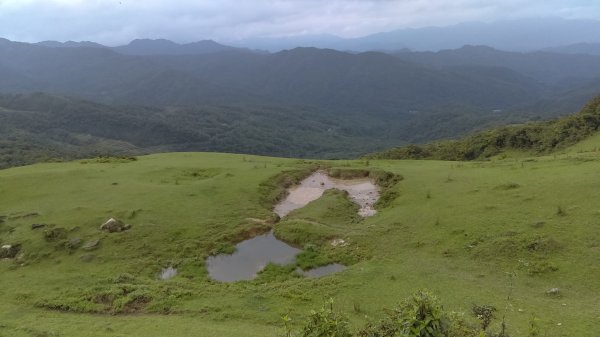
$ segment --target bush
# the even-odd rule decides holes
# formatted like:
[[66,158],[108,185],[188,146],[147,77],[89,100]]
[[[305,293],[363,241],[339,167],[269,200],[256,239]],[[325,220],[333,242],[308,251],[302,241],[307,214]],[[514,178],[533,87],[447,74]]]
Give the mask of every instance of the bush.
[[351,337],[352,335],[349,330],[348,325],[348,321],[345,316],[344,316],[333,311],[333,300],[331,299],[327,308],[325,306],[318,311],[312,311],[305,326],[302,330],[301,337]]
[[447,336],[450,323],[437,298],[428,292],[423,291],[420,291],[405,300],[395,312],[396,318],[400,326],[400,331],[402,336],[411,337],[438,337]]
[[419,291],[401,303],[399,307],[389,312],[387,317],[376,323],[369,322],[363,329],[358,332],[358,337],[394,337],[398,336],[407,337],[465,337],[478,336],[480,331],[467,323],[462,317],[453,313],[449,314],[445,312],[436,297],[425,291]]

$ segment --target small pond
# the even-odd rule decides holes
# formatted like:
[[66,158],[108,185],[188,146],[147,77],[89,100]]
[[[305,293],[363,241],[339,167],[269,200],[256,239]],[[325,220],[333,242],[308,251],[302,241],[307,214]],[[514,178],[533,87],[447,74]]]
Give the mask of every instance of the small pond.
[[246,240],[236,245],[236,251],[232,254],[222,254],[215,256],[210,256],[207,260],[207,267],[210,277],[218,281],[228,282],[253,279],[267,264],[272,263],[283,265],[293,263],[297,254],[302,250],[293,247],[275,238],[272,232],[266,234],[260,235],[248,240]]
[[[212,279],[223,282],[230,282],[253,279],[270,263],[285,265],[294,263],[296,255],[302,251],[277,239],[271,232],[244,241],[236,245],[236,251],[232,254],[223,254],[208,257],[206,264],[209,275]],[[297,185],[288,189],[288,194],[286,198],[275,206],[274,212],[282,218],[292,211],[303,207],[309,203],[321,197],[327,189],[337,189],[347,191],[351,199],[360,206],[359,215],[366,217],[374,215],[377,211],[372,207],[379,198],[379,188],[367,178],[345,180],[332,178],[322,171],[317,171]],[[306,271],[298,270],[303,275],[310,278],[320,277],[344,270],[346,267],[340,264],[335,263]]]
[[304,207],[309,203],[321,197],[326,190],[333,189],[338,189],[348,192],[350,199],[360,206],[359,215],[365,217],[374,215],[376,211],[373,206],[375,202],[379,199],[379,189],[369,178],[349,179],[348,180],[332,178],[322,171],[318,171],[301,181],[299,185],[289,188],[287,197],[274,207],[274,212],[282,218],[294,210]]

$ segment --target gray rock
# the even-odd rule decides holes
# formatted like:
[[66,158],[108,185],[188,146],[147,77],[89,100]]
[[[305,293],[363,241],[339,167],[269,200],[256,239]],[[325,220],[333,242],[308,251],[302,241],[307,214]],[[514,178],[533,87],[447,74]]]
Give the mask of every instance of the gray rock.
[[76,237],[71,239],[66,243],[66,247],[70,249],[74,249],[78,248],[81,244],[82,243],[82,239],[78,237]]
[[127,224],[125,224],[121,221],[114,218],[111,218],[99,227],[102,230],[107,231],[110,233],[119,232],[127,230],[131,228],[131,225]]
[[556,296],[560,295],[560,289],[558,288],[553,288],[549,289],[546,293],[548,295],[552,296]]
[[56,241],[60,239],[65,239],[67,236],[67,231],[65,228],[59,227],[57,228],[53,228],[44,230],[44,239],[49,242],[54,241]]
[[100,239],[95,239],[93,240],[87,241],[82,247],[82,249],[87,250],[92,250],[97,249],[100,243]]
[[96,257],[92,254],[89,253],[82,255],[80,258],[82,262],[90,262],[94,260],[95,258]]
[[15,258],[18,253],[19,253],[21,249],[21,245],[19,244],[16,244],[12,245],[2,245],[0,248],[0,258]]
[[172,278],[177,275],[177,269],[176,269],[171,266],[170,266],[167,268],[162,269],[161,274],[160,272],[159,278],[162,280],[166,280]]
[[42,223],[31,224],[31,229],[34,230],[46,227],[48,225],[43,223]]

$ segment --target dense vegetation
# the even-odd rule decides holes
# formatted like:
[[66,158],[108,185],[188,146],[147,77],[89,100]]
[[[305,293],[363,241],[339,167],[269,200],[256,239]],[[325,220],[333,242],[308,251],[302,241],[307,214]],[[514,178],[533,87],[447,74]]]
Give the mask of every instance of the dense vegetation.
[[367,156],[368,158],[389,159],[429,159],[452,160],[464,160],[485,159],[506,151],[530,151],[534,153],[547,153],[554,150],[564,148],[595,134],[600,126],[600,95],[584,107],[578,114],[554,120],[543,122],[533,122],[521,125],[512,125],[500,127],[477,133],[459,140],[440,141],[423,145],[411,145],[392,149]]
[[90,43],[19,43],[0,39],[0,94],[0,163],[0,167],[105,155],[121,156],[170,151],[215,151],[304,158],[352,158],[394,146],[452,138],[491,126],[547,119],[576,111],[597,92],[600,75],[600,57],[543,53],[507,53],[483,47],[470,47],[436,53],[403,52],[395,55],[373,52],[355,54],[323,49],[301,48],[271,54],[231,48],[207,41],[182,46],[163,40],[140,40],[115,51]]
[[411,141],[422,141],[462,134],[474,128],[512,121],[524,121],[533,116],[528,114],[497,115],[481,114],[457,107],[441,112],[416,114],[408,117],[401,115],[378,117],[350,113],[343,116],[330,111],[306,107],[292,107],[249,105],[208,105],[185,107],[149,107],[126,105],[107,105],[66,97],[38,93],[30,94],[0,95],[0,168],[27,164],[43,161],[54,161],[106,155],[118,156],[171,151],[213,151],[309,158],[351,158]]

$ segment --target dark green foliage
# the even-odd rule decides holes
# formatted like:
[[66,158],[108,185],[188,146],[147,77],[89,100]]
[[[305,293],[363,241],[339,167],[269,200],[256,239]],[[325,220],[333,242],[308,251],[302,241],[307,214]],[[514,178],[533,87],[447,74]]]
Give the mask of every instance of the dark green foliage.
[[[340,121],[330,113],[308,108],[250,105],[171,107],[165,108],[130,106],[110,106],[75,99],[43,94],[15,95],[0,95],[0,168],[29,164],[36,162],[68,160],[81,158],[98,157],[82,163],[100,163],[129,161],[133,155],[166,151],[201,151],[230,152],[291,157],[312,157],[327,158],[352,157],[392,144],[356,132],[347,127],[340,128]],[[342,120],[341,124],[352,125],[352,121]]]
[[396,319],[399,324],[401,335],[409,337],[438,337],[447,336],[449,329],[449,320],[436,297],[431,294],[424,291],[420,291],[415,294],[404,301],[394,313]]
[[496,308],[490,305],[473,305],[472,310],[473,314],[481,321],[481,326],[483,330],[487,329],[492,321],[495,317]]
[[95,158],[91,159],[82,160],[81,162],[82,164],[95,163],[125,163],[135,161],[138,159],[136,157],[126,156],[109,156],[105,155],[103,156],[99,156]]
[[392,310],[388,311],[386,317],[377,322],[370,322],[356,334],[359,337],[471,337],[480,336],[480,330],[474,327],[470,324],[460,315],[444,311],[436,297],[425,291],[419,291],[401,303],[400,306]]
[[303,328],[301,334],[302,337],[351,337],[352,335],[349,330],[347,318],[333,310],[333,300],[330,300],[329,305],[317,311],[312,311],[308,319],[306,324]]
[[392,337],[396,336],[407,337],[445,337],[449,336],[451,322],[446,313],[442,308],[436,297],[426,291],[419,291],[402,302],[398,308],[388,312],[388,317],[377,323],[368,323],[367,326],[358,333],[358,337]]
[[293,265],[280,265],[269,263],[263,270],[259,272],[257,277],[253,282],[261,283],[280,282],[288,280],[294,278],[299,278],[302,276],[296,272],[296,266],[292,264]]
[[164,284],[156,283],[150,283],[144,279],[139,279],[132,275],[124,273],[111,279],[102,281],[96,286],[85,290],[77,289],[65,289],[64,293],[57,297],[44,299],[34,303],[39,307],[60,311],[87,313],[98,313],[119,314],[147,312],[168,314],[173,304],[191,295],[191,292],[180,285],[175,283]]
[[423,145],[411,145],[404,147],[396,148],[367,156],[368,158],[387,159],[428,159],[451,160],[471,160],[488,158],[507,150],[533,151],[537,153],[545,153],[574,144],[597,132],[600,125],[600,95],[590,102],[577,114],[546,122],[530,123],[522,125],[505,126],[478,133],[459,140],[442,141]]
[[296,256],[296,265],[303,270],[308,270],[335,262],[331,260],[328,256],[324,255],[318,247],[311,245],[307,245],[301,253]]

